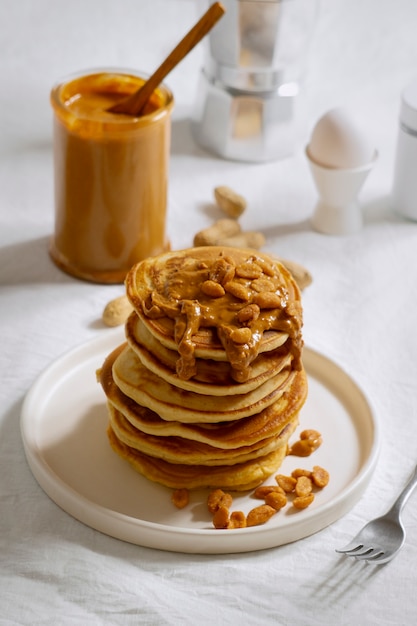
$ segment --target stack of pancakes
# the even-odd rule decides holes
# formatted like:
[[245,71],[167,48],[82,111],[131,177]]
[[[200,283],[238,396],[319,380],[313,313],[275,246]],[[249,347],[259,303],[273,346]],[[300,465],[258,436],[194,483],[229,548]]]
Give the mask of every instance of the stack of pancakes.
[[290,273],[279,263],[267,255],[249,250],[219,247],[202,247],[163,254],[145,260],[133,267],[126,278],[127,295],[134,309],[125,325],[126,341],[108,356],[98,375],[107,398],[109,417],[108,436],[113,449],[149,479],[173,488],[219,487],[236,490],[253,489],[279,468],[287,452],[288,439],[298,425],[298,414],[306,398],[307,384],[301,358],[302,344],[302,313],[299,290]]

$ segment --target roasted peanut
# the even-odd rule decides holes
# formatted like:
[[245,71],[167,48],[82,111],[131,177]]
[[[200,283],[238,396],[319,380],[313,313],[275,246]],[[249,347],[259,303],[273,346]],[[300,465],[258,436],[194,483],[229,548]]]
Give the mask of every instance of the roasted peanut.
[[214,196],[217,204],[221,210],[229,216],[235,218],[239,217],[244,211],[247,205],[246,199],[242,196],[226,186],[219,186],[214,189]]
[[323,468],[319,466],[314,466],[311,475],[312,480],[315,486],[319,488],[324,488],[328,484],[330,477],[328,471]]
[[319,432],[315,430],[309,429],[310,430],[305,430],[300,433],[300,439],[290,446],[289,454],[296,456],[305,457],[310,455],[321,445],[322,441],[321,436]]
[[125,294],[112,300],[108,303],[104,309],[102,316],[102,320],[106,325],[110,327],[114,327],[125,323],[128,317],[133,310],[133,308]]
[[247,261],[237,266],[235,272],[238,277],[246,279],[253,280],[262,277],[262,269],[256,262]]
[[237,234],[241,232],[241,228],[237,221],[233,219],[224,218],[215,222],[212,226],[197,233],[194,238],[194,246],[210,246],[217,245],[220,240]]
[[214,513],[222,506],[229,508],[232,504],[233,500],[231,495],[227,493],[220,489],[215,489],[209,493],[207,501],[207,506],[210,513]]
[[293,506],[297,509],[304,509],[308,507],[314,500],[314,495],[315,494],[311,493],[310,494],[303,496],[301,496],[294,498],[293,502]]
[[275,479],[277,483],[284,491],[284,492],[289,493],[293,492],[296,484],[298,480],[291,476],[287,476],[282,474],[275,475]]
[[233,503],[233,499],[231,494],[229,493],[224,493],[224,494],[221,499],[221,505],[226,507],[230,509]]
[[215,512],[213,516],[213,524],[216,529],[227,529],[229,522],[229,509],[224,506],[220,506]]
[[312,487],[312,482],[310,478],[306,476],[301,476],[297,478],[297,481],[295,487],[295,492],[298,497],[301,497],[309,495],[312,491],[313,485]]
[[254,526],[261,525],[265,523],[276,513],[276,509],[267,504],[263,504],[250,510],[247,516],[246,521],[248,527]]
[[290,316],[297,316],[302,310],[301,304],[298,301],[297,303],[293,302],[287,302],[286,305],[287,314]]
[[230,529],[245,528],[247,524],[246,522],[246,518],[245,514],[241,511],[233,511],[230,515],[230,516],[227,528]]
[[247,327],[240,327],[242,328],[237,328],[232,331],[230,335],[230,338],[233,343],[242,345],[251,341],[252,335],[252,331]]
[[225,293],[224,287],[219,283],[212,280],[205,280],[201,285],[201,291],[206,295],[213,298],[217,298],[222,297]]
[[254,490],[253,496],[258,499],[262,499],[264,500],[266,496],[270,493],[274,492],[278,493],[285,494],[284,490],[279,486],[277,485],[261,485]]
[[253,301],[262,309],[280,308],[282,305],[282,299],[280,295],[276,293],[270,292],[263,292],[255,294]]
[[275,492],[273,491],[266,495],[265,500],[265,504],[273,507],[274,509],[279,510],[287,505],[287,498],[285,493]]
[[236,281],[232,280],[224,285],[225,291],[229,293],[238,299],[244,301],[249,301],[251,296],[250,290],[242,284]]
[[257,320],[260,314],[260,309],[258,305],[254,304],[249,304],[241,309],[237,314],[237,318],[238,322],[242,324]]
[[266,292],[274,292],[276,288],[274,282],[266,278],[258,278],[260,279],[256,279],[251,282],[251,288],[255,291],[259,293]]
[[302,476],[306,476],[310,478],[311,476],[311,471],[306,469],[298,468],[297,468],[291,472],[291,476],[297,479],[298,478]]
[[181,488],[183,489],[178,489],[174,491],[171,497],[171,499],[174,505],[179,509],[181,509],[188,505],[189,501],[189,491],[185,488]]
[[211,270],[209,275],[209,279],[214,281],[223,285],[233,279],[235,274],[235,267],[234,263],[227,260],[226,258],[222,257],[215,262]]
[[290,447],[289,454],[294,456],[305,457],[310,456],[314,450],[314,449],[309,440],[298,440]]
[[275,275],[275,271],[273,266],[267,261],[261,258],[257,257],[256,258],[256,262],[260,267],[262,270],[262,272],[268,276],[272,277]]

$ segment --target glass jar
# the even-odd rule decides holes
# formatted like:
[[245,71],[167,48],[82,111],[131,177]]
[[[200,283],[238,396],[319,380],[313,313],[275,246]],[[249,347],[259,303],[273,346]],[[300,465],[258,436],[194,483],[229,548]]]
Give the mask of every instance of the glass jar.
[[50,254],[54,262],[64,271],[79,278],[102,283],[121,283],[131,266],[142,259],[161,253],[170,247],[165,233],[171,125],[171,113],[174,101],[171,91],[164,84],[154,91],[143,113],[138,117],[107,112],[111,105],[134,92],[145,82],[146,76],[123,70],[99,70],[72,77],[54,86],[51,92],[51,100],[54,116],[55,231],[50,244]]

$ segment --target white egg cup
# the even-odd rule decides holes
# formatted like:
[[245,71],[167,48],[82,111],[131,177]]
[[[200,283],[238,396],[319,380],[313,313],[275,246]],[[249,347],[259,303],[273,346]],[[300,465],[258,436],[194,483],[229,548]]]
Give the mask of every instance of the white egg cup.
[[306,155],[319,195],[319,200],[316,205],[312,220],[312,225],[316,230],[325,234],[336,235],[349,235],[359,232],[363,225],[363,218],[361,208],[358,202],[358,195],[377,157],[377,152],[371,162],[360,167],[341,169],[324,167],[315,162],[309,155],[307,146]]

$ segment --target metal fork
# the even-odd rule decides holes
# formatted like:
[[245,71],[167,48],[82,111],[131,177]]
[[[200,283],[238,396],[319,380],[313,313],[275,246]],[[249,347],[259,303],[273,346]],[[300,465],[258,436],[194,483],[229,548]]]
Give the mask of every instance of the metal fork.
[[417,466],[405,487],[395,502],[386,514],[367,523],[348,545],[340,549],[336,549],[336,552],[341,553],[358,560],[362,560],[380,564],[390,561],[400,550],[405,542],[406,534],[401,518],[401,514],[404,506],[417,484]]

